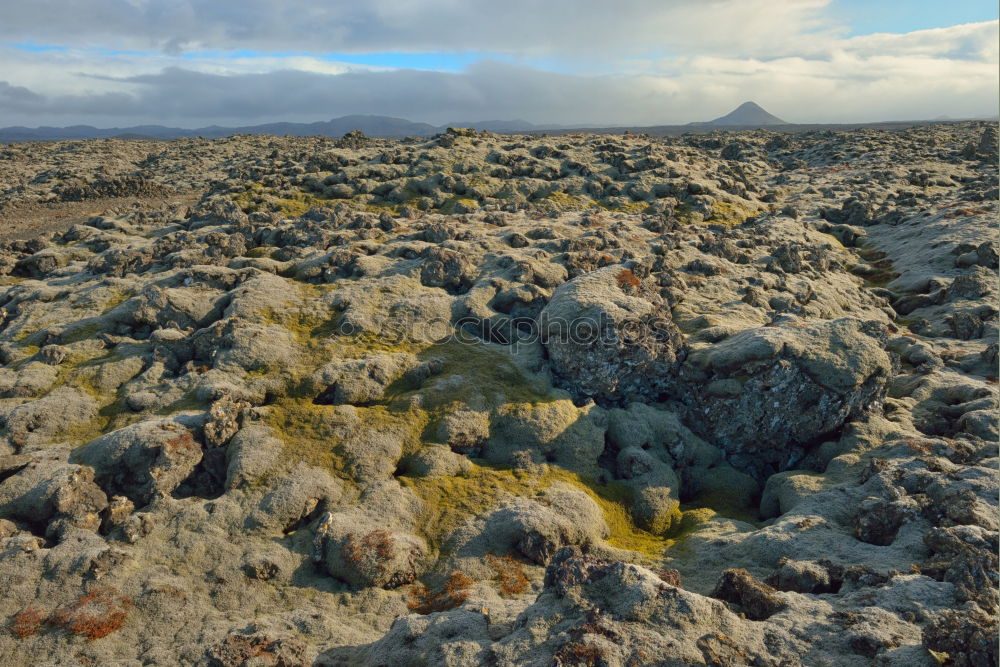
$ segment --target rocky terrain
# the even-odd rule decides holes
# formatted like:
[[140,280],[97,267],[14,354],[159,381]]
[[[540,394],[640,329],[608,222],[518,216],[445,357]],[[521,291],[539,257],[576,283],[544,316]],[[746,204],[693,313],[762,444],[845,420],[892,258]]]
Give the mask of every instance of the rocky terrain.
[[504,136],[460,130],[408,141],[251,136],[168,142],[105,140],[10,145],[0,149],[0,446],[0,654],[4,665],[939,665],[997,664],[998,482],[997,125],[965,123],[887,131],[777,133],[761,130],[659,139],[641,135]]

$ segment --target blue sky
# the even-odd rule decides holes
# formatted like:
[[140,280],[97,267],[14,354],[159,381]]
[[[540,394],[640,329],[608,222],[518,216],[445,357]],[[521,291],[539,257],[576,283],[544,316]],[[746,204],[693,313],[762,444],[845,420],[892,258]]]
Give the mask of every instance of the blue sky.
[[[554,57],[521,57],[507,53],[478,51],[400,52],[325,52],[289,51],[273,52],[244,49],[229,50],[199,50],[180,53],[177,57],[189,60],[218,59],[287,58],[293,57],[312,56],[328,61],[377,68],[405,68],[423,70],[456,72],[483,60],[524,64],[552,71],[571,71],[575,69],[571,60]],[[30,40],[22,42],[8,42],[6,46],[29,53],[66,52],[72,47],[64,45],[39,43]],[[149,57],[160,55],[156,50],[126,50],[101,47],[87,47],[84,51],[101,56],[126,56]]]
[[989,0],[900,0],[879,2],[870,0],[835,0],[830,8],[832,15],[849,27],[852,36],[881,32],[902,33],[998,19],[998,4]]
[[678,123],[717,117],[748,99],[793,122],[858,122],[904,118],[995,115],[1000,53],[996,3],[983,1],[759,0],[417,0],[92,0],[34,0],[8,5],[0,22],[0,124],[171,124],[190,127],[213,124],[248,124],[278,120],[311,121],[357,113],[393,115],[437,124],[461,120],[523,118],[532,122],[585,125]]

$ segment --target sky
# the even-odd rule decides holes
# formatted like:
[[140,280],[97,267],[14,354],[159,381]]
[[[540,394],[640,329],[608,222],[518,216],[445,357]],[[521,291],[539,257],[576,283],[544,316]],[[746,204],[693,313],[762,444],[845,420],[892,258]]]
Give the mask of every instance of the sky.
[[0,0],[0,126],[85,124],[106,127],[159,124],[191,128],[214,124],[233,126],[279,121],[311,122],[351,114],[388,115],[436,124],[503,119],[576,126],[677,124],[716,118],[750,99],[788,122],[825,123],[996,116],[1000,73],[998,3],[981,0],[465,0]]

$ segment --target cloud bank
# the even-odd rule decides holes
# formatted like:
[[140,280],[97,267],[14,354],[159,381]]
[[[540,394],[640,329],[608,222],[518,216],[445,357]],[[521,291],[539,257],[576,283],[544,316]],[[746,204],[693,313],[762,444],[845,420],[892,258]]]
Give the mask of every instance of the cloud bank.
[[5,8],[0,39],[24,39],[26,35],[41,43],[176,51],[252,49],[269,51],[358,52],[400,51],[407,52],[468,51],[529,55],[593,54],[602,56],[670,47],[688,52],[721,49],[736,53],[771,51],[776,43],[806,42],[804,32],[827,30],[822,12],[829,0],[618,0],[609,3],[592,0],[375,0],[334,0],[320,3],[312,0],[95,0],[84,3],[61,0],[33,0]]
[[[990,21],[901,34],[876,34],[852,37],[826,15],[828,0],[711,0],[697,3],[663,0],[620,0],[616,3],[514,0],[503,3],[463,0],[379,0],[318,4],[272,0],[216,1],[100,0],[86,4],[39,0],[8,8],[0,29],[0,125],[89,123],[102,126],[160,123],[190,127],[209,124],[249,124],[276,120],[315,121],[353,113],[393,115],[434,123],[519,117],[536,123],[651,125],[710,119],[751,98],[791,122],[850,122],[996,114],[998,102],[998,22]],[[473,63],[455,72],[344,63],[347,53],[474,53]]]

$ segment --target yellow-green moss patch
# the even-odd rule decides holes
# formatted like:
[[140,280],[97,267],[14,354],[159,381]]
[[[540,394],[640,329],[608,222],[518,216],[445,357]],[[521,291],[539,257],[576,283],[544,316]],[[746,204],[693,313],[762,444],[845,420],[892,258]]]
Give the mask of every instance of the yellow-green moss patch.
[[585,195],[574,194],[558,191],[550,193],[536,203],[540,206],[554,209],[555,210],[581,210],[598,207],[599,205],[595,200]]
[[293,462],[302,461],[341,475],[344,468],[343,458],[337,451],[339,443],[334,440],[331,428],[331,416],[335,408],[313,404],[311,400],[287,398],[268,406],[265,423],[272,428],[285,445],[284,454]]
[[[601,485],[558,467],[548,466],[540,474],[481,463],[473,464],[470,471],[460,476],[424,478],[400,477],[401,483],[410,488],[423,500],[427,511],[421,521],[422,533],[433,545],[440,547],[446,536],[468,519],[483,514],[507,500],[517,497],[535,498],[556,482],[563,482],[583,491],[601,508],[610,533],[607,541],[611,546],[636,552],[652,560],[660,560],[678,536],[661,536],[643,530],[635,525],[628,508],[631,503],[631,493],[624,484],[614,482]],[[691,524],[681,521],[682,528]]]
[[399,481],[405,486],[413,490],[424,503],[426,511],[421,521],[421,531],[433,546],[440,547],[443,539],[456,528],[467,520],[488,511],[504,500],[516,497],[533,497],[546,486],[544,479],[524,471],[486,464],[474,464],[465,475],[422,478],[399,477]]
[[738,205],[727,200],[719,199],[712,204],[711,212],[706,221],[714,224],[736,225],[757,214],[758,211],[750,207]]
[[705,513],[707,517],[716,516],[732,519],[756,525],[760,523],[760,518],[757,506],[752,500],[722,491],[718,491],[710,493],[703,493],[696,496],[689,502],[681,506],[685,513],[699,511]]

